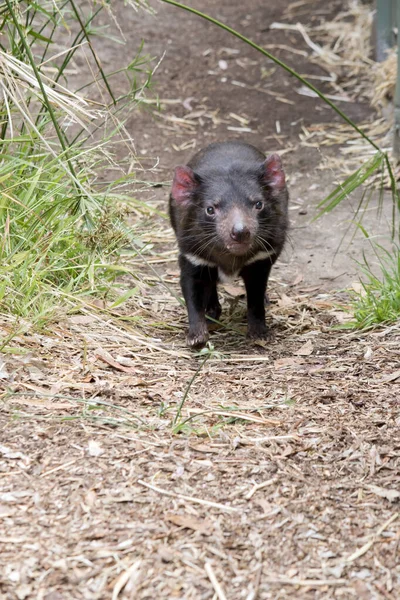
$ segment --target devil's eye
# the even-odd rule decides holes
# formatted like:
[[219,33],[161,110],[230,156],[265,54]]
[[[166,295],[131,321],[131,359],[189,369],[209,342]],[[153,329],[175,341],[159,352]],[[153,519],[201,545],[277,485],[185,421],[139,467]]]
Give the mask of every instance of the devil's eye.
[[212,206],[208,206],[206,209],[206,211],[207,215],[211,216],[215,214],[215,210]]
[[257,201],[255,204],[256,211],[257,210],[262,210],[262,209],[264,205],[262,201]]

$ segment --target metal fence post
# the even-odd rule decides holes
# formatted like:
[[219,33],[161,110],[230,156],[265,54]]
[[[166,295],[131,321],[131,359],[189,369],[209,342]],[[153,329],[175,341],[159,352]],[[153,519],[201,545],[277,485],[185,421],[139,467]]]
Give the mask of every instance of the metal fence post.
[[387,57],[387,50],[393,47],[395,43],[394,30],[396,19],[396,11],[398,0],[376,0],[376,6],[375,39],[375,55],[378,62],[384,61]]
[[[400,53],[400,36],[398,30],[397,35],[397,55],[398,59],[397,64],[397,74],[395,95],[394,110],[394,132],[393,153],[396,160],[400,160],[400,67],[400,59],[399,61]],[[396,0],[397,23],[400,23],[400,0]]]

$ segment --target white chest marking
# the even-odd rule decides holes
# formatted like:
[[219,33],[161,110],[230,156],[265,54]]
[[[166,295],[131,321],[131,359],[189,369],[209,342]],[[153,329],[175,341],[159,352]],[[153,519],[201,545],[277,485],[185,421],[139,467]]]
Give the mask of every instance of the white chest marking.
[[[201,257],[199,257],[191,253],[185,253],[184,256],[192,265],[197,266],[206,266],[212,268],[218,267],[216,264]],[[267,259],[274,255],[274,251],[259,251],[252,257],[245,262],[244,266],[252,264],[258,261]],[[218,268],[218,273],[220,281],[228,281],[238,276],[239,270],[231,274],[227,274],[220,268]]]
[[245,266],[256,262],[260,260],[264,260],[274,255],[276,253],[273,251],[259,251],[252,257],[248,260],[246,261]]
[[214,267],[218,266],[214,263],[190,253],[188,253],[184,254],[185,257],[192,265],[197,266],[203,266]]

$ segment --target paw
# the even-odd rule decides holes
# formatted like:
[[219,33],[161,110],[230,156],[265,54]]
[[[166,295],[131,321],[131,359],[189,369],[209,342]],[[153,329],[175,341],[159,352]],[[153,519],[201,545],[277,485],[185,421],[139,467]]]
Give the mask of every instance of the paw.
[[263,323],[254,324],[248,325],[247,338],[253,340],[264,340],[269,342],[274,340],[274,336],[271,330]]
[[209,336],[206,324],[204,327],[200,327],[194,330],[189,330],[187,337],[187,345],[191,348],[200,348],[204,346],[208,340]]

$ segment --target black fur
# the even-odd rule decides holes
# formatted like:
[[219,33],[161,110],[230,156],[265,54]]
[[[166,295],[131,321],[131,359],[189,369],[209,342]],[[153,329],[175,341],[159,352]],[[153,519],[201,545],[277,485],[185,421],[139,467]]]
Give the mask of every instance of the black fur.
[[[170,196],[169,209],[171,222],[177,237],[180,252],[181,286],[186,301],[189,319],[188,344],[193,347],[204,345],[208,338],[206,315],[218,320],[221,310],[217,293],[218,269],[227,275],[238,274],[243,278],[247,293],[248,315],[248,336],[257,338],[266,336],[264,297],[271,268],[281,252],[284,244],[288,225],[288,195],[279,157],[271,157],[274,165],[270,169],[264,155],[252,146],[241,142],[213,143],[195,155],[185,167],[178,167]],[[259,251],[269,252],[269,257],[246,265]],[[212,266],[196,265],[186,258],[187,254],[208,262]],[[213,215],[207,213],[212,206]]]

